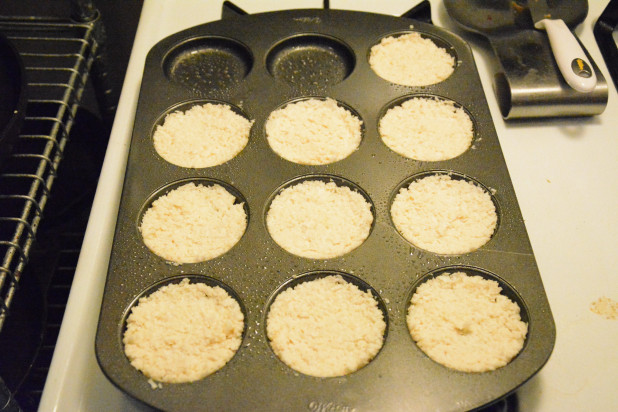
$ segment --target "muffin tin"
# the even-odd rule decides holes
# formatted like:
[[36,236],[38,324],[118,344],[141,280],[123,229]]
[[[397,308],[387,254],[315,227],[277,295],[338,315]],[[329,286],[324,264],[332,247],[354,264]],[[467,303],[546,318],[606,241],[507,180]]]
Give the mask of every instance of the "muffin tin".
[[[147,55],[96,339],[96,355],[102,370],[116,386],[144,403],[163,410],[308,410],[312,411],[411,410],[469,410],[487,405],[514,391],[545,364],[553,348],[556,329],[471,52],[460,38],[440,28],[412,20],[376,14],[334,10],[295,10],[236,17],[191,28],[160,41]],[[183,384],[165,384],[152,390],[147,378],[131,366],[123,351],[122,338],[125,319],[138,297],[152,292],[153,286],[179,280],[178,276],[191,276],[192,281],[221,282],[234,292],[246,314],[243,344],[227,365],[200,381]],[[366,366],[350,375],[334,378],[319,378],[302,375],[281,363],[269,346],[264,325],[270,302],[280,289],[303,279],[340,271],[370,286],[388,314],[384,345],[378,355]],[[521,307],[522,317],[530,323],[525,347],[511,363],[495,371],[477,374],[455,372],[429,359],[414,343],[406,326],[406,313],[413,288],[428,276],[458,269],[496,279]],[[478,250],[464,255],[437,255],[414,247],[400,236],[392,223],[389,211],[392,199],[403,183],[420,174],[453,172],[458,178],[472,179],[490,190],[497,206],[499,224],[491,240]],[[224,255],[203,263],[172,265],[152,253],[142,242],[138,227],[142,214],[159,192],[178,186],[180,181],[223,182],[246,205],[249,226],[240,241]],[[370,198],[375,219],[371,233],[364,243],[344,256],[323,260],[305,259],[285,252],[269,236],[265,222],[267,207],[278,190],[290,182],[311,178],[328,179],[350,183]],[[308,166],[291,163],[274,154],[265,139],[264,124],[269,114],[284,103],[310,96],[332,98],[350,107],[363,121],[363,136],[359,148],[347,158],[328,165]],[[255,121],[247,146],[234,159],[215,167],[191,169],[170,165],[157,154],[151,141],[154,127],[164,114],[181,105],[199,102],[227,102]],[[453,160],[422,162],[404,158],[387,148],[378,135],[378,120],[385,110],[405,97],[428,96],[449,99],[464,107],[473,119],[475,129],[474,146]],[[445,81],[426,87],[408,87],[390,83],[372,72],[368,62],[369,49],[386,36],[411,32],[421,32],[457,58],[456,71]]]

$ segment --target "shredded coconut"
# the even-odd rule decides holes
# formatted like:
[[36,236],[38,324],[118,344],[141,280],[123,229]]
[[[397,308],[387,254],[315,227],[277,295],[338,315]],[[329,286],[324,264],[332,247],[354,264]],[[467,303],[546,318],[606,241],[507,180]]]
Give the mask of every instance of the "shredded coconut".
[[386,326],[382,311],[378,307],[377,301],[369,291],[363,292],[359,288],[336,275],[301,283],[280,293],[271,306],[267,319],[267,334],[274,351],[281,360],[293,369],[308,375],[322,377],[342,376],[354,372],[368,363],[376,356],[383,344],[383,337]]
[[273,150],[284,159],[300,164],[315,165],[329,164],[345,158],[357,149],[361,141],[361,129],[362,121],[349,111],[338,105],[336,101],[329,98],[325,100],[312,98],[287,105],[271,113],[265,125],[268,142]]
[[214,166],[222,164],[235,157],[245,147],[248,142],[251,127],[253,122],[236,113],[228,105],[207,103],[203,105],[197,105],[186,111],[175,111],[166,116],[163,124],[156,127],[153,137],[154,146],[159,155],[172,164],[188,168],[201,168]]
[[421,86],[433,84],[443,81],[451,75],[455,66],[455,59],[444,49],[436,45],[432,40],[424,38],[418,32],[414,32],[399,36],[390,36],[382,39],[380,43],[371,48],[369,62],[372,69],[381,77],[394,83],[410,86]]
[[218,185],[206,186],[188,183],[155,200],[143,216],[140,229],[145,245],[155,254],[175,263],[194,263],[209,260],[221,255],[233,247],[242,237],[247,225],[247,216],[242,203],[235,203],[237,198]]
[[489,194],[477,185],[463,180],[452,179],[447,175],[431,175],[411,183],[407,188],[402,188],[396,196],[391,206],[391,216],[396,227],[405,238],[418,247],[431,252],[443,254],[464,254],[477,249],[489,241],[497,225],[497,216],[495,206]]
[[340,256],[351,251],[363,243],[370,233],[373,217],[370,205],[361,194],[345,186],[338,186],[332,181],[327,183],[319,180],[307,180],[299,184],[285,188],[273,199],[267,214],[266,220],[268,231],[277,244],[289,252],[302,257],[317,259],[325,259]]
[[473,137],[473,124],[465,110],[456,106],[453,102],[432,98],[412,98],[397,106],[388,110],[379,122],[379,131],[382,139],[389,148],[399,154],[408,158],[424,161],[438,161],[451,159],[463,153],[470,147]]
[[509,363],[522,349],[527,332],[527,324],[521,320],[519,306],[501,293],[502,289],[496,281],[484,279],[480,276],[469,276],[462,272],[457,272],[452,274],[447,273],[425,282],[419,286],[412,298],[407,317],[408,326],[412,337],[422,351],[435,361],[450,368],[466,372],[483,372],[497,369]]
[[176,383],[189,382],[201,379],[223,367],[233,356],[240,347],[244,325],[244,317],[237,301],[228,295],[226,291],[218,286],[211,287],[202,283],[189,283],[189,279],[183,279],[180,283],[164,286],[150,295],[140,299],[137,305],[133,307],[128,318],[123,340],[125,353],[134,367],[144,373],[153,389],[162,386],[156,382]]

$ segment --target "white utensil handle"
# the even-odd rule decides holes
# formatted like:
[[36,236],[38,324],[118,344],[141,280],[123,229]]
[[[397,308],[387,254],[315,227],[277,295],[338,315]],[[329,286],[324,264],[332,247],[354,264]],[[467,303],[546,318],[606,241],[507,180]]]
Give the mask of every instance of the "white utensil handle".
[[563,20],[559,19],[544,19],[537,22],[534,26],[538,29],[546,29],[551,47],[558,66],[566,82],[574,89],[584,93],[591,92],[595,88],[597,81],[594,71],[581,46]]

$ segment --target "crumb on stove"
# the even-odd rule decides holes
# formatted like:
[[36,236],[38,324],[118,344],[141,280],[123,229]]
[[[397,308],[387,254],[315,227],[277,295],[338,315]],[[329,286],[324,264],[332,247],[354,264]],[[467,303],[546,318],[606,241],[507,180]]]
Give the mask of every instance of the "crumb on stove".
[[611,320],[618,320],[618,303],[612,299],[607,297],[601,297],[590,305],[590,310],[594,313],[601,316],[606,319]]

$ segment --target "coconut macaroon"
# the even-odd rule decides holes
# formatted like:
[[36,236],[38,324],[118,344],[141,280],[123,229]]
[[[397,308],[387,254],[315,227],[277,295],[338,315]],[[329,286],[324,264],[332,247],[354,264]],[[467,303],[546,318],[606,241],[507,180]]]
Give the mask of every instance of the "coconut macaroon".
[[434,98],[417,97],[407,100],[400,105],[389,109],[379,122],[379,133],[384,143],[393,151],[408,158],[423,161],[439,161],[451,159],[465,152],[471,145],[474,133],[472,120],[463,108],[456,106],[453,102]]
[[201,379],[223,367],[234,355],[240,346],[244,324],[244,317],[239,305],[225,290],[218,286],[212,287],[202,283],[189,283],[189,279],[184,279],[178,284],[170,284],[139,300],[138,304],[133,307],[127,319],[123,340],[125,353],[133,366],[154,381],[170,383],[190,382]]
[[391,217],[397,229],[407,240],[420,248],[431,252],[443,254],[463,254],[477,249],[489,241],[497,225],[497,215],[495,206],[489,194],[479,186],[464,180],[453,179],[448,175],[435,174],[420,179],[401,189],[395,197],[391,206]]
[[497,282],[476,275],[470,276],[462,272],[457,272],[452,274],[445,273],[420,285],[412,297],[407,317],[407,323],[412,337],[422,351],[435,361],[450,368],[466,372],[485,372],[499,368],[509,363],[522,349],[527,333],[527,324],[521,320],[519,306],[501,293],[501,288]]
[[326,259],[344,255],[359,246],[369,235],[373,221],[371,206],[362,195],[346,186],[338,186],[333,182],[325,182],[318,180],[307,180],[301,183],[284,188],[273,200],[267,213],[266,222],[268,231],[277,244],[290,253],[303,257],[315,259]]
[[383,314],[370,291],[364,292],[338,275],[334,275],[301,283],[280,293],[271,305],[267,318],[267,335],[274,352],[284,363],[303,374],[320,377],[330,377],[346,375],[360,369],[374,358],[382,346],[386,325]]
[[361,129],[362,121],[351,112],[338,105],[336,101],[330,98],[324,99],[312,98],[289,104],[271,113],[267,120],[265,127],[268,142],[274,152],[285,159],[292,162],[309,165],[320,165],[332,163],[345,158],[357,149],[361,141]]
[[194,263],[209,260],[221,255],[233,247],[243,235],[247,225],[247,216],[242,203],[235,203],[237,198],[217,183],[209,186],[192,183],[187,183],[156,199],[145,213],[139,228],[145,244],[152,252],[169,261],[176,263]]
[[156,127],[153,136],[153,142],[157,153],[167,161],[175,165],[188,168],[204,168],[222,164],[233,158],[245,147],[248,142],[251,127],[253,122],[234,112],[229,105],[207,103],[203,105],[196,105],[185,111],[173,111],[165,117],[163,124]]
[[443,81],[451,75],[455,66],[455,58],[444,49],[437,46],[431,39],[423,38],[419,32],[414,32],[403,35],[384,37],[380,43],[371,48],[369,59],[370,65],[374,72],[384,79],[397,84],[412,86],[422,86],[434,84]]

